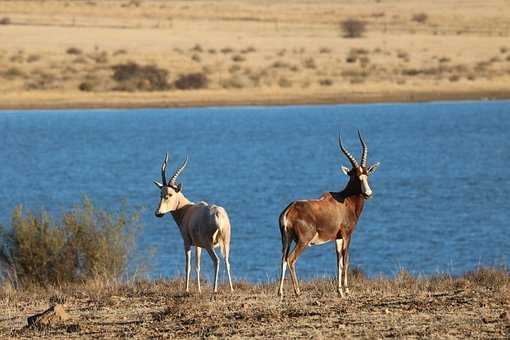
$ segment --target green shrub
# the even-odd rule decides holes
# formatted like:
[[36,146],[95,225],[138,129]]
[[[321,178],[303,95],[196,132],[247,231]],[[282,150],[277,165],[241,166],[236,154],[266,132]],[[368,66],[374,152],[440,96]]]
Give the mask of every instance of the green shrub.
[[0,229],[0,278],[9,279],[14,286],[38,285],[43,286],[83,281],[94,278],[117,279],[126,271],[128,258],[133,247],[136,234],[139,230],[138,219],[138,214],[127,214],[124,207],[116,214],[112,214],[94,207],[91,201],[85,198],[70,211],[63,214],[60,221],[54,221],[47,212],[43,211],[37,214],[29,211],[25,212],[21,206],[16,207],[13,213],[11,229]]

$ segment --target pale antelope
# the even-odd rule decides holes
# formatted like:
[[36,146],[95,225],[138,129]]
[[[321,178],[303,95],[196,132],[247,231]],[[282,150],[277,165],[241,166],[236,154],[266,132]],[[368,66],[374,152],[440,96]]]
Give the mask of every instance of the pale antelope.
[[[336,244],[337,266],[337,291],[342,297],[349,292],[347,283],[348,261],[348,253],[351,236],[355,228],[364,206],[364,200],[370,198],[373,193],[368,184],[368,176],[377,170],[379,162],[367,168],[367,155],[368,149],[358,130],[358,135],[362,146],[361,165],[343,146],[339,135],[338,144],[341,151],[351,163],[351,169],[341,166],[341,171],[350,178],[346,186],[341,192],[326,192],[319,199],[311,200],[303,200],[292,202],[281,214],[279,220],[282,242],[282,252],[281,277],[278,294],[283,297],[283,286],[286,268],[288,264],[294,290],[296,295],[300,294],[295,265],[298,258],[307,246],[318,245],[334,240]],[[290,251],[292,240],[296,243],[294,249]]]
[[196,253],[195,266],[197,281],[197,289],[201,293],[200,278],[200,263],[201,249],[204,248],[208,253],[213,261],[214,269],[214,292],[217,292],[218,284],[219,258],[214,249],[219,246],[224,259],[231,291],[233,291],[230,269],[229,258],[230,242],[231,230],[229,218],[224,208],[216,205],[210,205],[205,202],[193,203],[186,198],[182,192],[182,183],[177,184],[176,179],[186,166],[188,162],[188,156],[167,183],[166,176],[166,169],[168,161],[168,153],[166,155],[161,168],[162,183],[154,181],[155,185],[160,189],[160,202],[158,207],[155,212],[156,217],[162,217],[167,213],[171,213],[180,231],[183,240],[186,260],[185,264],[186,276],[186,292],[189,292],[189,284],[191,269],[191,246],[195,246]]

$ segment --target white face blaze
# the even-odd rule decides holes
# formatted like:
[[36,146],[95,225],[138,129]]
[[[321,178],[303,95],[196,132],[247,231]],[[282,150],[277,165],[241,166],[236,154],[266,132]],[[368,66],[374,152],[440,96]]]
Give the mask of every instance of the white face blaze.
[[361,190],[364,196],[369,197],[372,195],[372,191],[369,186],[368,181],[368,176],[364,174],[363,174],[359,176],[359,179],[361,183]]
[[164,214],[175,210],[178,208],[180,192],[176,192],[173,188],[166,186],[161,189],[161,194],[159,207],[156,212],[158,214]]

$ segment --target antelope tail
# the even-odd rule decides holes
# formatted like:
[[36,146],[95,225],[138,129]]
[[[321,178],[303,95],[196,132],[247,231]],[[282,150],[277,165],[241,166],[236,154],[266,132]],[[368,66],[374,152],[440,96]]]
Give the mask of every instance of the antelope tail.
[[288,221],[286,216],[290,207],[291,207],[293,203],[290,203],[283,211],[280,215],[279,218],[279,224],[281,235],[282,247],[282,251],[284,254],[287,252],[293,237],[292,232],[291,230],[288,230],[288,224],[287,226]]
[[221,252],[223,257],[229,256],[230,237],[231,238],[230,232],[231,232],[229,217],[224,209],[220,207],[214,207],[213,216],[215,225],[219,228],[218,229],[214,236],[214,242],[215,244],[219,243]]

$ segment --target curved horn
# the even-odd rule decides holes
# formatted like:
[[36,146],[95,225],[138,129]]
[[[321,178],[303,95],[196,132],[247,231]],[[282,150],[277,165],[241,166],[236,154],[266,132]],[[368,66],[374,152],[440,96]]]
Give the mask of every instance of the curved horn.
[[340,133],[338,136],[338,144],[340,149],[348,159],[353,167],[356,168],[360,167],[359,166],[358,163],[352,154],[349,153],[343,146],[341,140]]
[[367,158],[368,148],[361,135],[359,129],[358,132],[358,136],[362,145],[361,164],[362,167],[366,167],[367,165]]
[[166,178],[166,174],[165,174],[168,161],[168,153],[166,153],[165,158],[162,164],[161,169],[162,182],[163,186],[166,186],[167,184]]
[[187,165],[189,158],[187,154],[186,157],[186,158],[182,164],[177,169],[172,177],[170,178],[169,183],[170,184],[175,184],[177,178],[180,174],[185,168]]

